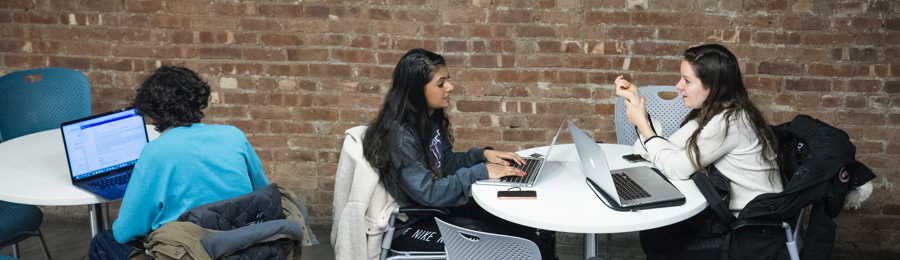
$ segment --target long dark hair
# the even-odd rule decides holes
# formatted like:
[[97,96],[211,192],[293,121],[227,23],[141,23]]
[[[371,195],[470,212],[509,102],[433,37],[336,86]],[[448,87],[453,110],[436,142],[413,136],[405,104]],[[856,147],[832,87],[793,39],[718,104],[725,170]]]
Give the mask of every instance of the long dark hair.
[[450,123],[443,109],[437,109],[430,115],[425,93],[425,87],[433,78],[440,66],[446,66],[444,58],[438,54],[422,49],[413,49],[406,53],[400,60],[393,72],[392,85],[385,98],[384,102],[376,120],[369,124],[363,139],[363,147],[364,155],[369,164],[379,172],[381,181],[389,191],[397,191],[400,180],[399,172],[392,171],[394,156],[399,153],[399,138],[402,132],[410,130],[416,135],[418,146],[418,153],[424,155],[426,168],[430,170],[435,180],[441,178],[442,174],[437,165],[436,159],[428,149],[432,132],[432,123],[437,123],[441,134],[452,142],[453,138],[449,131]]
[[[696,119],[699,125],[687,141],[687,153],[696,169],[702,172],[707,172],[701,164],[697,138],[700,132],[715,115],[724,112],[726,135],[732,116],[744,117],[748,120],[762,147],[761,162],[768,163],[765,158],[774,157],[777,147],[777,140],[772,130],[759,110],[750,100],[748,92],[743,84],[742,77],[736,57],[723,46],[716,44],[709,44],[690,48],[685,51],[684,60],[689,63],[705,89],[710,91],[701,108],[692,110],[682,122],[682,126],[692,120]],[[777,162],[771,162],[773,166],[777,166]],[[774,176],[769,176],[769,180],[773,180]]]
[[191,70],[186,68],[173,66],[163,66],[159,68],[142,83],[141,87],[137,89],[137,93],[132,103],[132,107],[136,108],[139,115],[150,117],[153,121],[156,131],[163,131],[171,127],[190,126],[195,123],[199,123],[204,116],[202,109],[207,108],[210,95],[210,86]]

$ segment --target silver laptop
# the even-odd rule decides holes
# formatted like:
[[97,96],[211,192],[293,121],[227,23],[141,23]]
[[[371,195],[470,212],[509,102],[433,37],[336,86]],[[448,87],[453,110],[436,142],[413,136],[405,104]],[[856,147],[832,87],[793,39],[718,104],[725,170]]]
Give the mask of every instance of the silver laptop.
[[138,115],[136,109],[126,108],[67,122],[61,124],[61,128],[72,182],[74,186],[109,200],[114,200],[123,197],[135,163],[144,147],[148,143],[147,132],[142,115]]
[[522,157],[525,161],[525,165],[519,165],[513,161],[508,160],[510,166],[520,169],[527,173],[525,176],[508,176],[497,179],[489,179],[479,180],[475,182],[476,184],[497,185],[517,187],[530,187],[535,185],[544,168],[545,162],[550,156],[553,147],[566,121],[565,116],[560,126],[549,147],[545,155],[537,154],[533,154],[527,157]]
[[618,210],[628,210],[645,209],[681,205],[686,201],[684,195],[679,191],[663,176],[650,167],[641,166],[615,170],[610,170],[604,150],[569,120],[568,129],[572,135],[582,166],[586,179],[590,187],[604,199],[613,203],[608,203],[611,208]]

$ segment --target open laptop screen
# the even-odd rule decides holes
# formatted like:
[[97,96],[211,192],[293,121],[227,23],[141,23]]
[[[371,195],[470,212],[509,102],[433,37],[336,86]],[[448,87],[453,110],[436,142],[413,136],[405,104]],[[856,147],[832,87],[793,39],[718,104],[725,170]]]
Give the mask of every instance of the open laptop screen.
[[66,123],[62,124],[62,131],[72,178],[76,180],[93,176],[134,165],[142,150],[147,143],[146,131],[143,118],[136,113],[137,109],[127,109],[111,113]]

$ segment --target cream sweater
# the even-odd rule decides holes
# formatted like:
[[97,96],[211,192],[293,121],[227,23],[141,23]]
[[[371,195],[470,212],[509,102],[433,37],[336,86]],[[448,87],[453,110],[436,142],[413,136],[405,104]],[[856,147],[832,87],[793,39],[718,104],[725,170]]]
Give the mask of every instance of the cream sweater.
[[[723,112],[715,116],[711,120],[700,132],[697,143],[701,160],[701,165],[705,167],[712,163],[725,176],[731,180],[731,198],[729,208],[736,213],[743,209],[746,204],[758,195],[765,193],[776,193],[781,191],[783,186],[781,180],[777,175],[777,169],[774,152],[769,158],[762,158],[762,148],[745,115],[740,113],[732,116],[726,133],[726,126]],[[661,138],[653,138],[644,144],[649,154],[649,160],[670,179],[677,180],[688,180],[697,170],[693,166],[685,148],[689,137],[699,126],[696,120],[692,120],[670,136],[668,140]],[[770,175],[774,176],[772,180],[768,179]]]
[[335,259],[348,259],[352,260],[365,259],[380,259],[382,235],[387,231],[389,219],[393,209],[398,208],[399,204],[387,193],[380,181],[377,171],[370,167],[363,154],[362,137],[366,127],[361,125],[347,130],[335,178],[333,209],[333,228],[331,234],[331,240],[335,253]]

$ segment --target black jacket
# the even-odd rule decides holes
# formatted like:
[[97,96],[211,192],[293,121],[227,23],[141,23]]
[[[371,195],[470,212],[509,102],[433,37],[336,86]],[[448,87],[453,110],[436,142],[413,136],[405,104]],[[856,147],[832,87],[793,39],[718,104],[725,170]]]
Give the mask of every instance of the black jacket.
[[800,254],[801,259],[828,259],[831,255],[835,237],[836,225],[833,220],[842,210],[846,193],[876,177],[868,167],[855,160],[856,149],[845,132],[806,115],[799,115],[790,122],[773,127],[779,142],[778,156],[780,169],[785,185],[783,192],[759,195],[748,203],[736,219],[727,209],[728,180],[712,170],[709,175],[695,174],[693,178],[710,203],[710,210],[714,212],[720,225],[725,225],[724,230],[712,228],[712,232],[725,232],[723,247],[731,259],[788,259],[785,232],[779,227],[782,220],[795,225],[799,210],[812,204],[804,242]]

